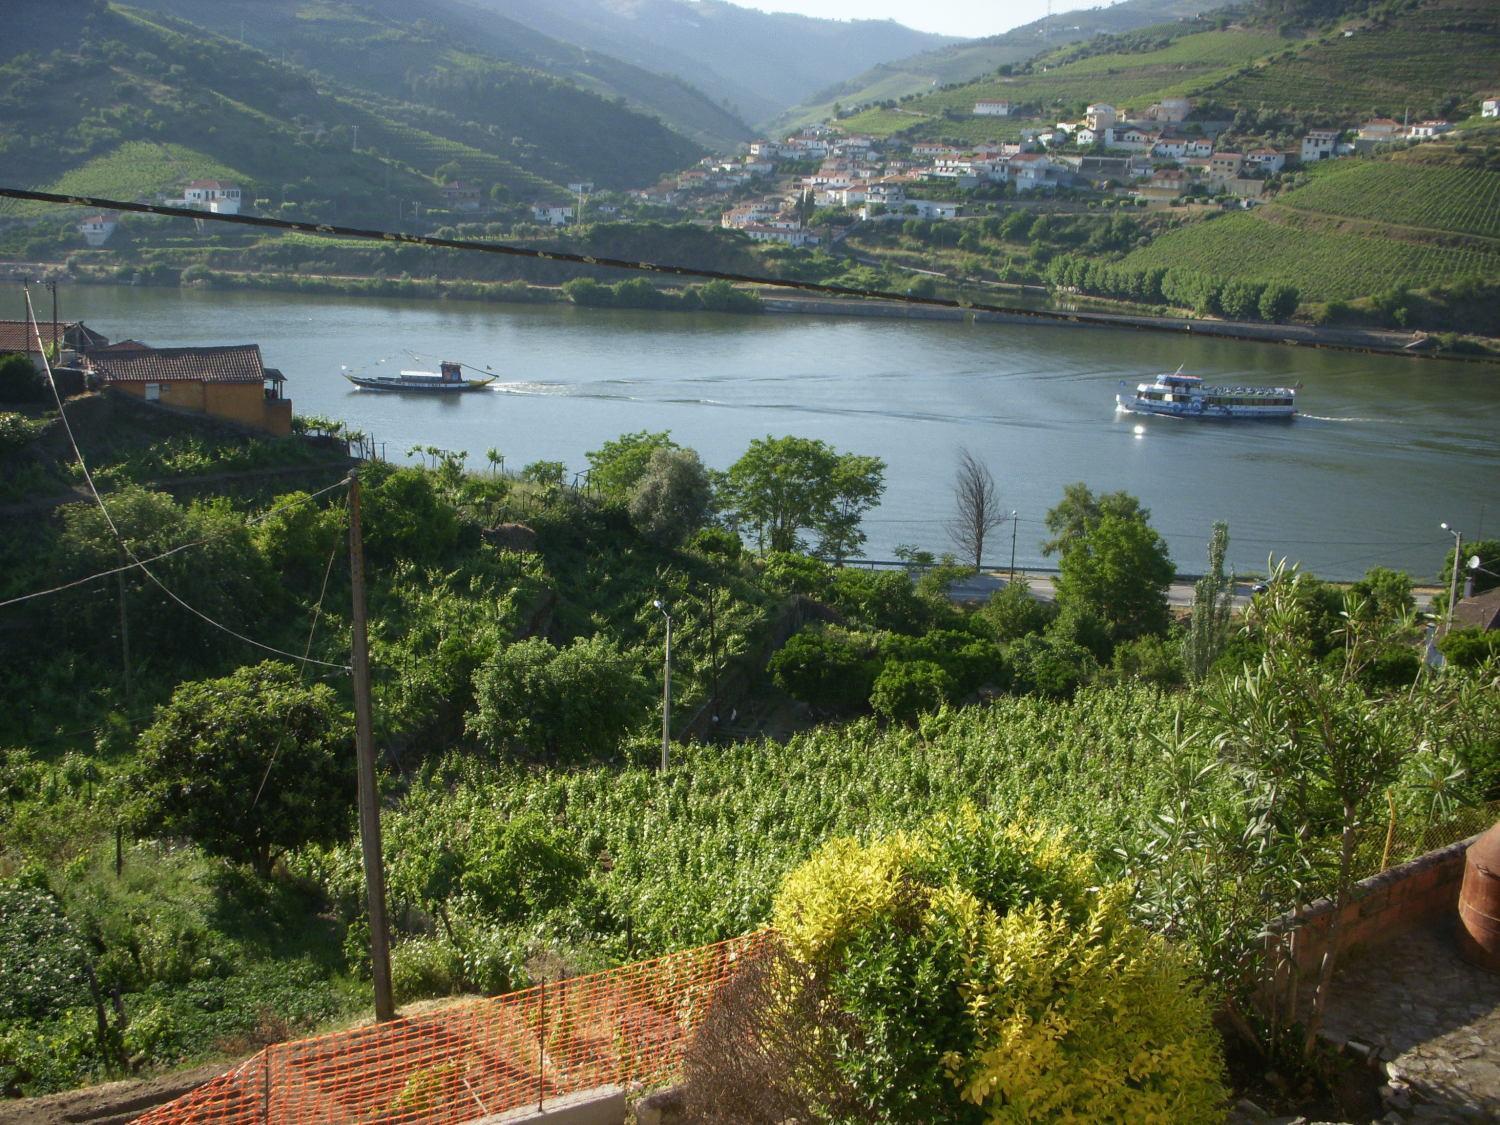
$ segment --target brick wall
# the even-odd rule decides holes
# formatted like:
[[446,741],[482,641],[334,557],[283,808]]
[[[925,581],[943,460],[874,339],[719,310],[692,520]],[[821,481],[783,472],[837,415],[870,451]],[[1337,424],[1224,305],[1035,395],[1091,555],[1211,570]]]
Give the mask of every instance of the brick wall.
[[[1342,911],[1337,953],[1341,956],[1354,947],[1388,940],[1456,910],[1467,849],[1478,836],[1473,836],[1356,883]],[[1335,913],[1333,901],[1324,897],[1282,916],[1268,927],[1274,973],[1270,986],[1286,1000],[1305,983],[1310,987],[1324,955]]]

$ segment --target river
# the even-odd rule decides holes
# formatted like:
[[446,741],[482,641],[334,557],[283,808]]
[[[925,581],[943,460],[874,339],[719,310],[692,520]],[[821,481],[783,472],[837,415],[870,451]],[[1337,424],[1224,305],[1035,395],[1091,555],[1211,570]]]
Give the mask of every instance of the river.
[[[1229,521],[1231,563],[1242,571],[1264,569],[1268,556],[1287,557],[1326,577],[1355,577],[1374,564],[1398,567],[1430,580],[1452,542],[1440,520],[1474,538],[1500,525],[1500,372],[1495,367],[1202,339],[1113,329],[790,316],[763,317],[79,285],[63,291],[63,312],[118,340],[130,336],[158,346],[256,342],[268,365],[283,370],[296,412],[340,418],[383,444],[392,460],[423,444],[468,451],[470,467],[485,468],[487,449],[499,449],[509,470],[541,458],[584,469],[587,451],[624,431],[666,430],[718,469],[730,465],[756,436],[791,434],[824,439],[841,450],[877,455],[889,465],[884,500],[865,520],[867,557],[889,560],[899,543],[946,551],[956,453],[966,446],[989,465],[1016,520],[1017,564],[1042,565],[1043,516],[1072,480],[1140,496],[1181,572],[1201,571],[1212,521]],[[1215,382],[1301,382],[1300,417],[1292,422],[1206,423],[1116,415],[1116,385],[1179,366]],[[495,390],[441,400],[355,391],[340,375],[341,366],[368,373],[435,368],[439,356],[495,370]],[[1012,539],[1008,526],[985,548],[986,564],[1009,565]]]

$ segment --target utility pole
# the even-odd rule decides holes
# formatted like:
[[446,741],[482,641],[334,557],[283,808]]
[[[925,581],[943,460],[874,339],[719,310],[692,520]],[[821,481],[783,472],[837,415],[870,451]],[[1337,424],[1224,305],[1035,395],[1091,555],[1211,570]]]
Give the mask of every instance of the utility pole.
[[349,474],[350,557],[353,599],[352,618],[352,668],[356,722],[356,745],[358,760],[358,805],[363,859],[366,878],[372,954],[372,975],[377,1022],[395,1019],[391,985],[388,929],[379,814],[379,797],[376,785],[364,577],[358,472],[353,469]]
[[57,283],[55,279],[45,282],[52,296],[52,339],[56,359],[60,362],[61,354],[61,347],[58,338],[58,304]]
[[1462,563],[1462,536],[1460,532],[1450,527],[1448,523],[1444,522],[1440,525],[1442,530],[1446,531],[1455,538],[1454,558],[1450,586],[1450,597],[1447,609],[1446,622],[1446,631],[1451,632],[1454,608],[1457,597],[1457,585],[1459,569]]
[[[134,700],[126,596],[125,571],[121,569],[116,573],[119,599],[120,631],[126,707],[126,713],[133,721],[134,717]],[[122,547],[118,549],[122,568],[126,563],[124,551]]]
[[669,763],[671,704],[671,652],[672,618],[659,598],[652,603],[662,614],[666,621],[663,697],[661,770],[665,774]]

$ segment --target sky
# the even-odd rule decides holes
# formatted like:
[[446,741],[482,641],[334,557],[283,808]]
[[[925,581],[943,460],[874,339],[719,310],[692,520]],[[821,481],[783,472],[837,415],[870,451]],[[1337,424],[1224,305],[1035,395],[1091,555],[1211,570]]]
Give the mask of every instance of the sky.
[[[993,35],[1043,17],[1047,12],[1047,0],[862,0],[853,13],[847,0],[731,0],[741,6],[768,11],[790,12],[823,18],[844,19],[857,18],[880,19],[890,18],[918,30],[972,38]],[[1055,11],[1106,4],[1111,0],[1055,0]]]

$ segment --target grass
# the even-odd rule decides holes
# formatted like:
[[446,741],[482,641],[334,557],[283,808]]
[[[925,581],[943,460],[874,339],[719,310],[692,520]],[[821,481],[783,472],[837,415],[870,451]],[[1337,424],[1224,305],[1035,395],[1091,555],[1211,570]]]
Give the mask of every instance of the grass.
[[1310,183],[1287,194],[1279,202],[1299,210],[1500,239],[1500,172],[1389,161],[1338,161],[1317,168]]
[[[97,196],[139,199],[179,186],[192,179],[220,179],[244,183],[249,179],[244,173],[206,154],[183,145],[142,141],[126,141],[113,149],[66,172],[40,189],[57,194]],[[13,215],[54,214],[56,209],[48,204],[11,200],[0,204],[0,210]]]
[[1122,263],[1126,268],[1188,267],[1227,278],[1286,281],[1297,286],[1303,302],[1366,297],[1400,286],[1415,288],[1452,283],[1464,278],[1500,276],[1500,249],[1493,251],[1403,241],[1378,236],[1277,224],[1257,214],[1230,214],[1191,224],[1167,233],[1127,256]]

